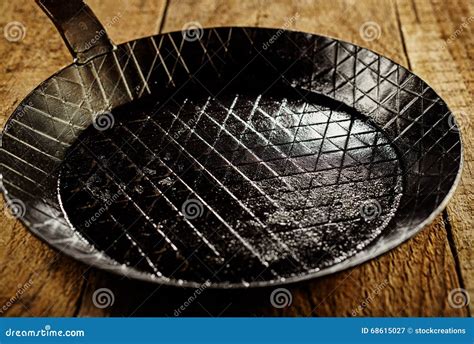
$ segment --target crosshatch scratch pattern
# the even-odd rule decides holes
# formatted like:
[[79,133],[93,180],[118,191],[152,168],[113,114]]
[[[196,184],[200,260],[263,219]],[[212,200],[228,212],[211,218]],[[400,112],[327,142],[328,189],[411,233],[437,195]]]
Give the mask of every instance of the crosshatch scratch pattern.
[[[222,282],[251,281],[285,277],[334,264],[361,250],[380,233],[395,212],[401,189],[401,174],[396,153],[381,132],[348,114],[305,102],[261,96],[256,99],[243,95],[210,100],[175,102],[152,117],[144,113],[138,116],[123,110],[122,122],[102,135],[92,129],[73,155],[66,160],[66,167],[63,171],[61,197],[70,220],[90,240],[117,260],[157,274],[187,280]],[[205,209],[201,218],[189,220],[178,211],[187,199],[197,199]],[[361,215],[361,205],[370,201],[379,203],[383,211],[375,221],[367,221]],[[93,216],[103,206],[108,210],[93,227],[84,227],[84,220]],[[110,196],[124,192],[110,207],[105,204]]]

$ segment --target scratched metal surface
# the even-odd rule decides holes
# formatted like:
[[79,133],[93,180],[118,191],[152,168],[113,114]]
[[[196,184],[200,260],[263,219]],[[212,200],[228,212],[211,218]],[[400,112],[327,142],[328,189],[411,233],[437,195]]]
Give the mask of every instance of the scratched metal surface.
[[[117,50],[82,65],[70,65],[32,92],[15,112],[4,130],[0,159],[5,193],[9,205],[21,200],[26,206],[22,219],[31,230],[57,248],[85,262],[129,276],[163,283],[195,286],[209,280],[214,287],[255,286],[299,280],[323,275],[358,264],[389,250],[415,234],[443,208],[456,183],[461,163],[461,140],[448,108],[429,86],[402,67],[365,49],[332,39],[297,32],[242,28],[205,29],[200,40],[186,41],[181,32],[146,38],[119,46]],[[111,119],[114,125],[104,131],[93,118]],[[192,203],[199,216],[183,207]]]

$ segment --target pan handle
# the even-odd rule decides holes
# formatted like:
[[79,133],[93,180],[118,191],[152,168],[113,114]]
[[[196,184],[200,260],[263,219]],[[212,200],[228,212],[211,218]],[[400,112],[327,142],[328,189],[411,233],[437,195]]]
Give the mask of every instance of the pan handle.
[[80,64],[85,63],[95,57],[110,52],[116,47],[109,38],[103,26],[86,3],[82,0],[36,0],[37,3],[53,22],[61,35],[76,62]]

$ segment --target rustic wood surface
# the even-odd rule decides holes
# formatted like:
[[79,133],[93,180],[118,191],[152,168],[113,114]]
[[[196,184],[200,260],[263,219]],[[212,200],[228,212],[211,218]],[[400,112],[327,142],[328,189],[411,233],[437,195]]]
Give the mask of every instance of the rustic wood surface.
[[[472,250],[474,162],[473,108],[474,100],[474,2],[470,0],[393,0],[278,0],[168,0],[88,0],[90,6],[103,23],[118,15],[120,20],[108,28],[109,35],[117,43],[162,32],[179,30],[188,22],[196,21],[205,26],[239,26],[284,27],[331,36],[370,48],[411,69],[433,87],[447,102],[461,125],[465,149],[465,166],[461,184],[446,211],[414,238],[379,258],[352,269],[324,278],[289,286],[293,299],[291,306],[280,309],[272,307],[269,300],[271,289],[232,291],[203,291],[181,315],[222,316],[237,315],[340,316],[469,316],[472,312],[472,306],[458,308],[450,306],[447,295],[455,288],[464,288],[474,297],[474,271]],[[195,295],[195,290],[172,288],[132,281],[88,267],[56,252],[32,235],[19,223],[2,211],[0,217],[0,313],[4,316],[174,316],[174,311]],[[0,118],[4,121],[29,91],[50,75],[71,62],[71,58],[60,37],[49,20],[31,0],[0,2],[0,28],[13,21],[20,21],[27,30],[24,39],[18,42],[9,42],[0,35]],[[108,288],[113,292],[115,301],[111,307],[97,308],[92,301],[92,295],[99,288]],[[380,28],[380,37],[368,41],[359,31],[365,22],[375,22]]]

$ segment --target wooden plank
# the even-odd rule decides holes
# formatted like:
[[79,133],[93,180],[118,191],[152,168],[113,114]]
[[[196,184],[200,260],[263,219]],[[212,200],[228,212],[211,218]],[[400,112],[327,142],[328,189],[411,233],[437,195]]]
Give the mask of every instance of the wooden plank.
[[[0,274],[2,278],[0,285],[0,315],[11,316],[71,316],[75,314],[80,298],[86,272],[89,268],[55,251],[29,233],[20,223],[3,213],[4,203],[2,199],[0,218]],[[35,86],[61,68],[72,62],[71,56],[51,22],[33,1],[24,0],[12,2],[0,2],[0,25],[2,29],[8,22],[20,21],[27,32],[24,38],[18,42],[9,42],[2,35],[0,47],[0,68],[2,75],[0,82],[0,103],[1,117],[2,124],[18,104]],[[156,28],[160,27],[165,1],[118,2],[114,0],[100,1],[87,1],[103,23],[116,22],[111,20],[116,15],[120,18],[115,24],[106,26],[114,40],[119,43],[136,37],[154,34]],[[2,305],[7,305],[6,309],[2,309]]]
[[[287,287],[291,292],[293,301],[290,307],[276,310],[270,303],[271,289],[232,291],[216,291],[206,290],[197,297],[194,290],[183,290],[147,284],[128,280],[94,271],[90,276],[80,315],[135,315],[148,316],[155,315],[174,316],[181,306],[192,300],[181,315],[235,315],[338,316],[342,315],[389,316],[466,316],[466,310],[451,308],[447,301],[447,292],[459,286],[454,262],[443,221],[440,216],[434,223],[413,239],[388,254],[356,268],[328,277]],[[323,34],[349,41],[371,48],[406,66],[407,62],[394,5],[391,1],[367,1],[355,3],[351,1],[266,1],[183,0],[170,2],[164,24],[164,31],[180,30],[187,22],[198,22],[205,27],[237,25],[241,26],[282,27],[290,23],[289,28]],[[99,309],[91,303],[93,292],[104,287],[109,288],[114,293],[115,303],[111,308]],[[381,38],[371,41],[364,40],[360,33],[360,26],[369,21],[377,22],[381,29]]]
[[[271,288],[235,291],[224,291],[206,290],[198,295],[195,290],[171,288],[133,281],[95,271],[88,278],[90,283],[83,300],[83,307],[80,314],[90,316],[173,316],[177,314],[181,316],[281,316],[352,316],[420,316],[433,315],[462,316],[466,313],[450,307],[445,298],[445,291],[456,285],[457,277],[454,270],[451,253],[441,221],[413,239],[388,254],[361,266],[329,277],[285,287],[292,293],[292,303],[290,307],[279,309],[272,307],[270,302]],[[99,309],[92,302],[94,292],[100,288],[108,288],[114,293],[115,302],[112,307]],[[186,311],[177,313],[182,305]],[[433,257],[439,257],[434,262]]]
[[[161,27],[167,1],[165,0],[137,0],[133,1],[123,0],[90,0],[86,2],[104,25],[110,38],[117,44],[156,34],[158,33]],[[113,20],[114,16],[119,17],[118,21]]]
[[[460,123],[464,147],[464,169],[460,185],[448,207],[449,220],[452,239],[451,244],[452,248],[455,253],[461,275],[460,285],[471,295],[471,300],[474,296],[474,261],[473,249],[474,236],[473,232],[474,224],[474,197],[472,192],[474,184],[474,111],[474,2],[458,0],[452,1],[440,1],[404,0],[397,3],[403,34],[405,38],[408,55],[414,71],[431,85],[447,103],[455,115],[456,120]],[[473,302],[470,306],[471,315],[474,311]]]
[[[387,254],[362,266],[328,277],[287,287],[292,293],[293,302],[290,307],[279,309],[273,308],[269,301],[272,289],[233,291],[206,291],[195,298],[195,290],[171,288],[132,281],[83,266],[57,254],[28,233],[21,225],[2,216],[0,222],[3,240],[0,244],[0,271],[5,280],[0,286],[0,294],[5,300],[15,295],[18,282],[25,283],[33,276],[33,283],[8,311],[6,315],[48,315],[63,316],[77,314],[82,316],[161,315],[173,316],[178,308],[191,299],[191,303],[181,315],[315,315],[325,316],[345,315],[394,316],[467,315],[466,310],[450,308],[446,299],[449,291],[460,286],[444,223],[440,218],[413,239]],[[180,30],[187,22],[198,21],[204,26],[244,25],[268,27],[282,27],[293,17],[289,28],[328,35],[369,47],[407,66],[394,5],[391,1],[307,1],[292,1],[183,0],[171,1],[163,25],[165,31]],[[21,43],[0,44],[0,68],[8,77],[0,80],[0,105],[5,118],[30,89],[70,60],[68,53],[46,17],[29,0],[0,4],[0,26],[12,20],[22,21],[27,28],[27,35]],[[103,22],[120,12],[121,20],[107,30],[117,43],[158,32],[165,6],[163,1],[90,1],[89,4]],[[107,288],[113,291],[115,302],[112,307],[98,308],[92,301],[92,295],[100,288]],[[370,41],[363,40],[359,32],[361,25],[369,21],[375,21],[381,28],[381,38]],[[412,15],[403,3],[398,5],[403,32],[407,31]],[[406,42],[411,61],[410,43]],[[27,53],[32,54],[31,59],[23,58]],[[81,284],[87,282],[81,295]],[[456,218],[451,222],[456,231]],[[465,60],[461,65],[470,67]],[[451,209],[457,209],[463,205],[459,204]],[[48,51],[48,55],[42,56],[43,51]],[[49,262],[57,257],[53,265]],[[10,79],[14,75],[19,79]]]
[[[5,214],[3,199],[0,220],[1,235],[0,246],[0,275],[2,276],[0,286],[0,307],[6,304],[2,315],[13,316],[72,315],[80,292],[82,281],[72,282],[84,272],[85,267],[51,249],[25,229],[21,224]],[[17,42],[9,42],[2,34],[0,48],[0,68],[2,75],[0,79],[0,115],[3,123],[9,115],[30,90],[57,70],[72,60],[58,35],[48,19],[32,1],[20,1],[16,2],[2,2],[0,6],[0,25],[2,29],[8,22],[20,21],[26,30],[25,38]]]

